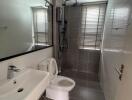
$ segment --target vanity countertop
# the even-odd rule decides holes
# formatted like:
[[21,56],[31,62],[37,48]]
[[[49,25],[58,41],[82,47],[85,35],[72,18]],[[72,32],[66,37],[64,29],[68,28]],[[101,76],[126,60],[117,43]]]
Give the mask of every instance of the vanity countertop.
[[13,100],[38,100],[41,95],[45,90],[49,83],[50,76],[51,75],[47,72],[31,69],[29,69],[17,76],[12,79],[8,80],[4,80],[0,82],[0,100],[10,100],[8,99]]

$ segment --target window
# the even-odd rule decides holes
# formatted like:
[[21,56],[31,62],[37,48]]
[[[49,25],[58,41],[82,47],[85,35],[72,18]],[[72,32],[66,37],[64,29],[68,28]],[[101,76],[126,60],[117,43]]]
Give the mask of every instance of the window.
[[41,46],[40,45],[44,46],[48,46],[52,45],[52,35],[51,37],[52,33],[52,16],[50,11],[49,13],[50,9],[49,11],[48,6],[47,8],[41,7],[34,7],[36,8],[32,8],[33,14],[33,22],[34,30],[34,34],[33,39],[34,37],[34,43],[36,47],[36,45],[39,46],[37,45]]
[[82,18],[81,27],[80,42],[80,49],[87,49],[100,50],[100,48],[102,40],[103,31],[104,25],[105,16],[106,4],[101,4],[97,5],[93,5],[83,6],[82,9]]

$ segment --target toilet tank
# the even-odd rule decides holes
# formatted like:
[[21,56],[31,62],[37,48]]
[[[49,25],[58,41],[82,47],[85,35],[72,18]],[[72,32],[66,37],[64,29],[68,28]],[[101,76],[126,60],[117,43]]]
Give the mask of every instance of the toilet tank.
[[48,66],[50,62],[50,60],[49,59],[45,59],[43,60],[39,63],[37,69],[38,67],[38,70],[44,71],[48,72]]

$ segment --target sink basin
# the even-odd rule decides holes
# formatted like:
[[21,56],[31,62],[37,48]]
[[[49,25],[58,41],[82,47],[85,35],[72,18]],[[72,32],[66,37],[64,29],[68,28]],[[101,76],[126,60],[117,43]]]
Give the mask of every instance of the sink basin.
[[0,100],[38,100],[48,85],[50,80],[49,81],[50,77],[50,76],[48,72],[36,70],[30,69],[29,69],[25,71],[16,77],[12,79],[0,87]]

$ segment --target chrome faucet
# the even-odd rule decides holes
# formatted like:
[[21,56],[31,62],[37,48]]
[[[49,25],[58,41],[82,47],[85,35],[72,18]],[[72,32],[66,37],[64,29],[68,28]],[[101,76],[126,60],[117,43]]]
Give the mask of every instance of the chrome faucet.
[[8,72],[7,79],[12,79],[14,76],[14,72],[19,72],[21,70],[19,69],[15,66],[14,65],[10,65],[9,67],[8,65]]

